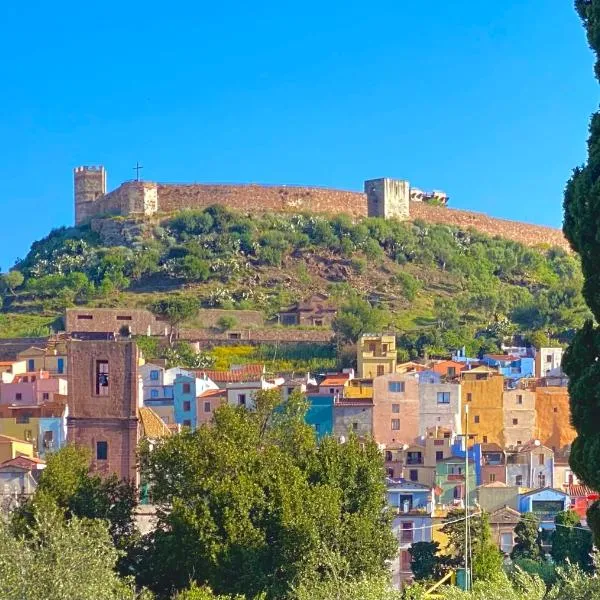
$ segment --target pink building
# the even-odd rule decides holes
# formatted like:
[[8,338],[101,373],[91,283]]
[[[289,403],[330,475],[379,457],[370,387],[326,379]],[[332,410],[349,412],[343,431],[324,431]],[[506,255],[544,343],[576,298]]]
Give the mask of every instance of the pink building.
[[196,398],[197,406],[197,426],[204,424],[212,422],[214,410],[227,403],[227,390],[223,389],[208,389],[203,392]]
[[373,380],[373,437],[377,443],[386,445],[409,444],[413,443],[419,434],[419,394],[417,378],[413,375],[407,374],[390,374],[377,377]]
[[67,396],[68,389],[67,380],[60,378],[51,378],[47,371],[38,371],[38,372],[18,374],[14,376],[12,382],[8,383],[0,382],[0,404],[4,405],[27,406],[41,405],[47,402],[54,402],[59,400],[58,396]]

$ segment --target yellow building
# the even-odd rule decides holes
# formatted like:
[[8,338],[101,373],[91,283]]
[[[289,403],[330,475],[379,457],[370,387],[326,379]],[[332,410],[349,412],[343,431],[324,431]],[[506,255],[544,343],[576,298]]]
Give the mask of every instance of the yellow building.
[[[468,429],[470,443],[496,443],[504,448],[504,422],[503,405],[504,377],[493,371],[474,369],[461,373],[461,393],[463,406],[468,406]],[[466,418],[463,414],[463,432],[466,425]]]
[[558,452],[571,444],[576,437],[576,433],[570,422],[570,410],[568,388],[551,386],[546,387],[538,386],[536,390],[535,408],[536,416],[536,438],[540,440],[543,445],[551,448],[554,452]]
[[14,376],[18,374],[26,373],[26,361],[0,361],[0,381],[4,383],[8,383],[12,382]]
[[371,378],[387,374],[395,373],[396,369],[397,361],[396,340],[394,335],[381,335],[363,334],[358,342],[357,353],[358,378]]
[[33,444],[29,442],[8,436],[0,435],[0,463],[10,460],[19,456],[33,457],[34,453]]
[[31,347],[17,354],[18,361],[25,361],[27,372],[47,371],[52,375],[67,374],[67,362],[66,347],[64,343],[50,344],[47,348]]
[[372,379],[351,379],[343,391],[343,397],[350,399],[373,399],[373,383]]

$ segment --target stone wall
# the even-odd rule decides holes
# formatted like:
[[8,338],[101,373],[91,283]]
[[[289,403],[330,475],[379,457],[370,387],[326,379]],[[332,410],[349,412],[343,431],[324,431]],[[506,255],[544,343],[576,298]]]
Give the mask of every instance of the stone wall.
[[65,324],[66,332],[107,332],[118,333],[122,326],[128,326],[133,335],[165,335],[168,331],[168,325],[163,321],[159,321],[150,311],[143,309],[104,309],[98,308],[82,309],[75,308],[66,310]]
[[185,339],[191,342],[197,342],[200,347],[209,347],[213,345],[236,344],[243,343],[247,344],[274,343],[308,343],[327,344],[332,342],[334,333],[330,330],[300,330],[288,328],[274,328],[270,329],[236,329],[224,332],[213,329],[181,329],[179,335],[180,339]]

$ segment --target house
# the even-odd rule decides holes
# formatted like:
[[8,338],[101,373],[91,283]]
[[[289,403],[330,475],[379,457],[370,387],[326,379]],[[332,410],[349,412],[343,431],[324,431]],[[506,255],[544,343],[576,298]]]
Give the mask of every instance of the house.
[[9,383],[13,381],[14,376],[18,374],[25,373],[27,369],[27,365],[26,361],[17,361],[12,360],[8,361],[0,361],[0,383]]
[[521,518],[520,512],[508,506],[503,506],[495,510],[489,514],[489,524],[491,529],[493,540],[500,549],[503,554],[509,555],[513,548],[516,540],[515,529]]
[[582,522],[583,523],[587,523],[587,510],[596,500],[600,499],[600,495],[587,486],[580,484],[572,484],[567,487],[567,492],[570,499],[570,508],[578,514]]
[[374,391],[372,379],[354,379],[349,381],[348,386],[344,389],[342,398],[338,396],[334,398],[334,435],[338,438],[342,436],[346,437],[352,433],[360,437],[371,437],[373,430],[373,397]]
[[497,482],[506,483],[506,456],[502,447],[497,444],[481,444],[482,460],[482,465],[481,469],[482,475],[482,483],[484,484]]
[[412,581],[411,558],[409,549],[413,543],[432,541],[432,517],[435,507],[435,497],[432,487],[404,480],[386,479],[387,498],[388,506],[393,515],[392,528],[395,537],[398,543],[398,552],[392,560],[392,582],[395,587],[400,589]]
[[42,371],[46,371],[54,376],[67,374],[67,365],[68,363],[66,346],[64,342],[57,342],[50,339],[46,348],[43,348],[34,346],[22,351],[17,354],[17,360],[26,362],[26,371],[32,373]]
[[231,383],[250,382],[255,382],[264,378],[266,371],[264,364],[248,364],[244,365],[234,365],[228,370],[211,370],[205,369],[195,370],[196,376],[200,378],[208,379],[215,383],[219,388],[224,389]]
[[502,397],[502,403],[504,430],[504,439],[506,447],[521,446],[526,442],[532,439],[536,436],[536,395],[535,391],[518,387],[517,389],[505,390]]
[[518,511],[519,509],[519,496],[521,488],[514,486],[510,486],[501,482],[495,482],[482,485],[477,488],[477,498],[481,509],[489,513],[506,506]]
[[278,314],[278,322],[283,325],[290,326],[301,326],[330,327],[337,312],[337,308],[328,301],[328,296],[321,294],[314,294],[309,298],[301,302],[296,303],[291,306],[282,309]]
[[442,377],[446,379],[453,379],[458,376],[461,372],[468,367],[464,363],[452,360],[441,360],[434,363],[432,367],[432,371],[438,374]]
[[426,365],[416,362],[412,361],[408,361],[403,363],[397,364],[396,369],[397,374],[419,373],[425,371],[430,370]]
[[419,435],[424,435],[428,429],[442,428],[449,429],[458,434],[462,434],[462,388],[460,383],[427,383],[419,381],[418,391],[419,395]]
[[352,369],[339,373],[328,373],[319,384],[318,389],[319,387],[318,393],[322,395],[330,395],[334,397],[343,397],[345,388],[349,385],[350,380],[354,378],[354,373]]
[[243,406],[251,410],[255,409],[255,397],[257,392],[263,390],[267,390],[279,388],[285,379],[279,377],[272,379],[267,379],[262,376],[259,380],[255,381],[236,382],[228,383],[226,387],[228,404],[232,406]]
[[28,372],[15,375],[10,383],[0,383],[0,405],[25,406],[30,406],[41,405],[42,403],[59,401],[66,398],[68,391],[67,379],[60,377],[51,377],[49,371],[40,371],[36,372]]
[[171,431],[157,413],[150,408],[143,406],[138,409],[138,415],[141,427],[140,436],[141,437],[153,442],[172,435]]
[[302,377],[295,377],[293,376],[285,378],[283,384],[281,385],[283,401],[287,401],[290,396],[295,392],[299,392],[304,395],[309,389],[314,392],[314,388],[318,387],[316,379],[308,373]]
[[163,366],[152,363],[146,363],[140,367],[139,371],[142,378],[143,386],[143,397],[144,401],[149,399],[168,398],[173,398],[173,386],[176,376],[180,374],[191,375],[191,371],[178,367],[168,369]]
[[540,378],[550,376],[563,376],[562,366],[563,349],[560,347],[542,347],[537,350],[535,356],[535,377]]
[[13,459],[20,456],[29,457],[34,457],[34,449],[32,443],[24,440],[4,435],[0,435],[0,463]]
[[216,388],[218,389],[208,389],[202,392],[196,399],[197,404],[196,413],[198,426],[212,422],[213,416],[216,409],[225,404],[227,404],[227,390]]
[[554,454],[554,475],[553,480],[556,488],[565,490],[566,492],[568,487],[574,485],[579,485],[580,481],[571,469],[569,462],[569,453],[560,451]]
[[570,506],[570,496],[565,492],[547,487],[542,487],[528,492],[520,494],[519,507],[521,513],[532,512],[539,519],[541,528],[546,530],[555,528],[554,521],[557,513],[568,510]]
[[465,485],[468,484],[468,504],[472,505],[476,497],[476,488],[477,482],[475,468],[475,461],[470,457],[468,461],[468,476],[466,461],[464,457],[459,457],[453,456],[437,462],[435,472],[435,484],[438,503],[444,506],[464,506],[466,502],[465,495],[467,491]]
[[536,412],[536,432],[535,436],[543,444],[557,452],[563,451],[568,448],[576,437],[576,433],[570,422],[570,416],[569,395],[567,387],[557,386],[542,386],[538,385],[535,390],[536,396],[535,408]]
[[7,515],[13,510],[19,506],[23,499],[32,496],[36,489],[40,475],[45,466],[45,462],[40,459],[22,456],[18,456],[0,463],[0,518]]
[[510,485],[514,485],[519,487],[534,488],[554,487],[554,453],[551,449],[541,444],[539,440],[533,440],[519,448],[507,451],[506,483]]
[[[504,446],[503,407],[504,377],[497,374],[496,370],[485,366],[461,372],[461,394],[463,406],[468,406],[468,432],[471,440],[480,443],[494,443]],[[466,426],[467,413],[463,417],[463,431],[467,431]]]
[[482,363],[490,367],[497,369],[499,373],[509,380],[514,382],[522,378],[533,377],[535,369],[534,366],[534,360],[532,357],[507,354],[485,354],[482,359]]
[[128,480],[137,487],[139,480],[137,465],[137,447],[140,437],[138,410],[142,405],[141,388],[138,370],[140,355],[137,345],[132,340],[123,340],[118,342],[71,340],[68,344],[69,388],[69,415],[67,419],[67,441],[90,449],[92,454],[91,470],[104,476],[114,473],[121,479]]
[[322,439],[324,436],[333,434],[334,422],[334,396],[329,394],[317,394],[309,393],[306,397],[309,405],[305,417],[306,423],[312,426],[316,434],[318,440]]
[[22,406],[0,405],[0,434],[5,435],[32,443],[35,451],[40,457],[44,457],[47,452],[51,452],[61,448],[66,444],[67,436],[67,428],[68,406],[65,402],[46,402],[40,405]]
[[374,378],[379,376],[396,372],[397,360],[396,339],[394,335],[363,334],[358,341],[357,350],[358,378]]

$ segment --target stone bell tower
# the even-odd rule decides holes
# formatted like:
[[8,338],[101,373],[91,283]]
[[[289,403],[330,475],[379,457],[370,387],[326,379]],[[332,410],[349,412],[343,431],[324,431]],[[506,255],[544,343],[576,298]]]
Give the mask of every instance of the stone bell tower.
[[90,215],[89,210],[90,204],[106,194],[106,172],[103,166],[82,166],[74,168],[74,195],[75,225],[79,225]]

